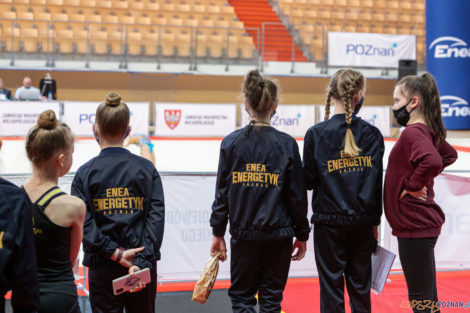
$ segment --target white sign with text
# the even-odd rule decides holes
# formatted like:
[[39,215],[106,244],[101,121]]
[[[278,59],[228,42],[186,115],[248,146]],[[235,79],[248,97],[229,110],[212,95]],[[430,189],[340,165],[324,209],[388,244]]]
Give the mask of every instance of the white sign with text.
[[[71,128],[73,133],[77,136],[93,136],[92,125],[95,123],[96,111],[100,103],[94,102],[84,102],[66,101],[64,104],[64,112],[63,121]],[[125,103],[128,105],[130,112],[130,124],[132,128],[131,135],[136,134],[142,134],[149,135],[149,103],[131,102],[133,103]]]
[[199,104],[177,103],[155,103],[155,136],[188,136],[192,137],[197,136],[205,137],[224,136],[235,130],[236,124],[236,104]]
[[332,32],[328,32],[328,62],[329,66],[358,66],[388,68],[398,68],[398,60],[403,59],[416,59],[416,35],[398,35],[386,34],[364,33]]

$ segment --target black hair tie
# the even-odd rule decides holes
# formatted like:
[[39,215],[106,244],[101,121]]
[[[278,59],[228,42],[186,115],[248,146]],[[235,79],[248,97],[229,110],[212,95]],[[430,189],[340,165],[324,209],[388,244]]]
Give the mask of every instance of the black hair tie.
[[259,84],[262,89],[265,87],[265,84],[262,80]]

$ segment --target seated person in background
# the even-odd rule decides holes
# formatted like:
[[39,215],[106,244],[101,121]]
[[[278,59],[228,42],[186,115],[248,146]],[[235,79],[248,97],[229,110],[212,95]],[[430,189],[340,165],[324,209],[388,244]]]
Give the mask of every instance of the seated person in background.
[[141,150],[141,154],[140,155],[155,164],[155,153],[153,150],[154,146],[153,144],[147,135],[143,134],[137,134],[125,140],[124,145],[126,147],[132,144],[139,145]]
[[39,89],[35,88],[36,87],[31,86],[31,78],[27,76],[26,76],[23,81],[23,86],[17,89],[15,93],[15,99],[18,100],[39,100],[41,99]]
[[10,90],[3,88],[3,81],[0,77],[0,101],[9,100],[11,100],[12,99],[11,92]]
[[[13,312],[20,312],[29,313],[36,312],[39,307],[39,291],[36,267],[35,252],[33,237],[31,210],[25,194],[21,189],[0,177],[0,313],[5,313],[5,301],[4,297],[8,290],[12,290],[11,304],[13,308]],[[0,148],[3,142],[0,139]]]

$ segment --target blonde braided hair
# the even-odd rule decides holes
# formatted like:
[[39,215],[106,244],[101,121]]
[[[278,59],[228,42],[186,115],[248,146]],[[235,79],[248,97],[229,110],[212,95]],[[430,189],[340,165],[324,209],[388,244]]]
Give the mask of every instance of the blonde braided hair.
[[[351,129],[352,115],[353,111],[351,105],[351,101],[358,92],[364,88],[365,83],[365,79],[361,72],[352,69],[341,69],[335,73],[330,82],[330,86],[328,96],[336,100],[341,100],[343,103],[346,111],[345,118],[347,124],[346,135],[345,133],[344,151],[345,155],[350,157],[358,155],[361,150],[356,144],[353,133]],[[325,117],[327,120],[327,116],[325,113]],[[328,97],[327,99],[327,106],[328,104]],[[328,116],[329,114],[329,107],[328,109]]]

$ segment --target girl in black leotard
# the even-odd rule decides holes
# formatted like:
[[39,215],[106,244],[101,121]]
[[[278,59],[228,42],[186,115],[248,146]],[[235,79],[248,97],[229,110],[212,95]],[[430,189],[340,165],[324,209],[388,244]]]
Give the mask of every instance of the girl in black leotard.
[[33,175],[24,187],[32,203],[33,228],[36,247],[36,255],[40,293],[40,313],[79,313],[80,309],[78,305],[76,288],[72,268],[78,254],[82,237],[84,219],[86,210],[84,202],[77,197],[68,195],[57,187],[58,179],[69,171],[72,164],[72,158],[74,138],[69,127],[65,123],[58,122],[53,111],[49,110],[41,113],[35,126],[30,131],[26,140],[26,152],[33,166]]

